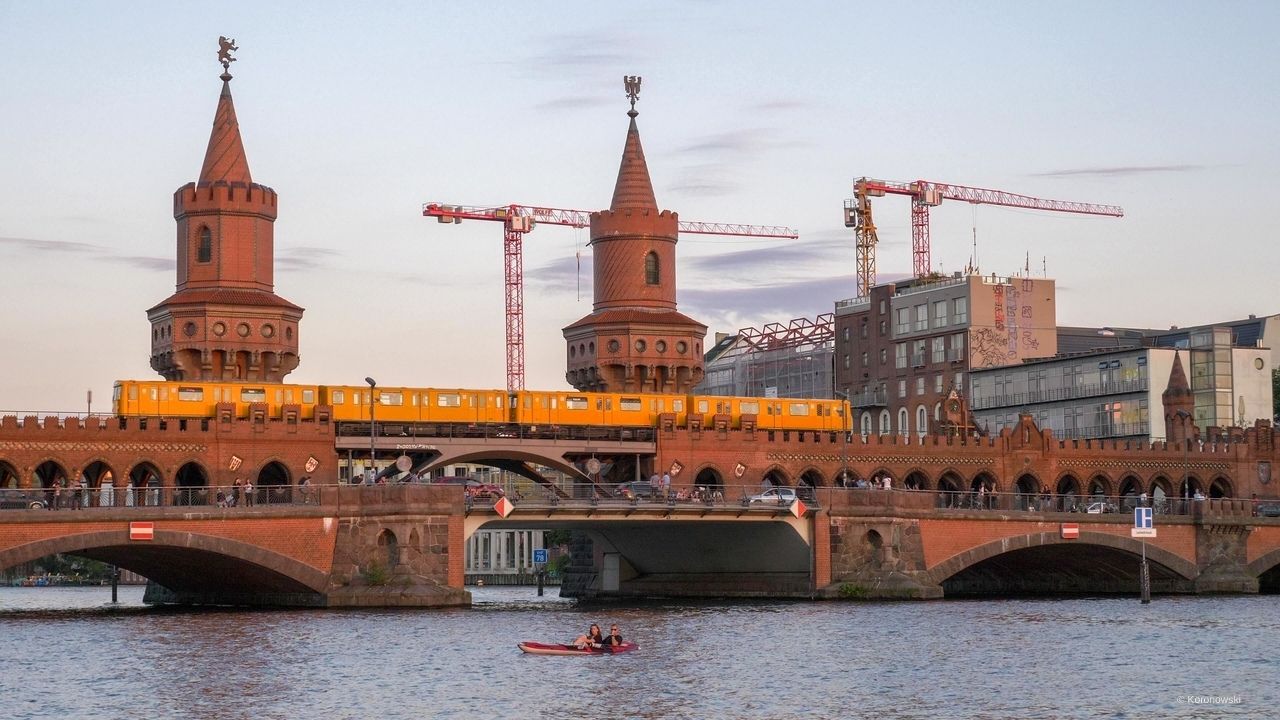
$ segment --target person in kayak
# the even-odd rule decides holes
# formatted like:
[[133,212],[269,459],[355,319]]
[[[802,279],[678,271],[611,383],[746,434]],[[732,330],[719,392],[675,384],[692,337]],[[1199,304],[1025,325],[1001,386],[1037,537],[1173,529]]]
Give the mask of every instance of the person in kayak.
[[616,647],[620,646],[624,643],[622,636],[620,635],[618,626],[615,624],[611,626],[610,635],[606,636],[603,641],[603,644],[607,646]]
[[572,644],[581,649],[588,647],[598,648],[603,644],[604,640],[600,627],[593,623],[590,627],[588,633],[578,636]]

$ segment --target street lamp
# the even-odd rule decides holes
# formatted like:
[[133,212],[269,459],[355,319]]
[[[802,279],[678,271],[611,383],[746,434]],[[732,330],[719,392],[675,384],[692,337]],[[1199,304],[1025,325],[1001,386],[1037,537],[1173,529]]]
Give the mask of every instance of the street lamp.
[[841,467],[840,473],[841,481],[841,487],[847,486],[847,449],[848,439],[852,426],[851,407],[849,404],[849,398],[848,393],[838,390],[834,390],[835,395],[845,401],[845,405],[843,412],[845,419],[849,426],[848,428],[842,428],[842,444]]
[[370,377],[366,377],[365,380],[371,388],[369,407],[370,406],[371,425],[370,434],[370,466],[374,471],[374,478],[376,478],[376,438],[377,434],[376,423],[376,381]]

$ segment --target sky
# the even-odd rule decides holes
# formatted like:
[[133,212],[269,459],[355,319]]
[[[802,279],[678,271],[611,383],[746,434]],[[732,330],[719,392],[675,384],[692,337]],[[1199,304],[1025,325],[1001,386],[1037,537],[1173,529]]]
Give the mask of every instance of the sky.
[[[488,3],[36,3],[0,0],[6,42],[0,99],[0,412],[80,411],[92,389],[95,411],[106,409],[114,379],[150,379],[147,309],[173,293],[176,234],[171,195],[200,170],[219,92],[218,35],[237,40],[232,89],[253,179],[277,190],[276,293],[305,308],[296,383],[357,384],[370,375],[383,386],[502,387],[505,381],[502,227],[485,221],[446,226],[421,216],[422,203],[537,205],[592,210],[609,206],[627,128],[623,75],[642,75],[638,122],[659,205],[686,220],[790,226],[800,232],[797,241],[684,236],[677,247],[679,308],[718,333],[832,311],[834,302],[856,295],[854,237],[841,216],[855,177],[946,182],[1125,208],[1123,219],[1099,218],[948,203],[932,210],[932,264],[949,273],[974,259],[983,272],[1045,274],[1057,279],[1059,324],[1125,327],[1188,325],[1280,312],[1272,281],[1280,260],[1273,199],[1280,195],[1280,42],[1280,4],[1267,2],[879,3],[634,2]],[[527,387],[566,388],[563,328],[592,310],[589,231],[543,225],[524,237]],[[891,197],[875,201],[881,281],[911,272],[909,201]]]

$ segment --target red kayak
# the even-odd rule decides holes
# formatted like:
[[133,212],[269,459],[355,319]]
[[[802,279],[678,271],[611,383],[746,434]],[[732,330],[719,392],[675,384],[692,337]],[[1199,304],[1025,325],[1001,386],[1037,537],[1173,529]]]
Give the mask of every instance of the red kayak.
[[626,652],[637,648],[636,643],[624,643],[618,646],[608,646],[580,648],[572,644],[548,644],[533,642],[522,642],[518,644],[519,649],[526,653],[548,655],[608,655]]

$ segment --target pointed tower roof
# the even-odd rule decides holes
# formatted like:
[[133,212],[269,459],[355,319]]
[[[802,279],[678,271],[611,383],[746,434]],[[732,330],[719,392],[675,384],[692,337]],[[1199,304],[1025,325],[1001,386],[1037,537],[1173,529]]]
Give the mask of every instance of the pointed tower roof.
[[614,211],[623,210],[658,210],[657,205],[635,118],[638,113],[633,108],[628,114],[631,118],[623,153],[619,172],[610,208]]
[[1190,391],[1189,385],[1180,356],[1179,352],[1175,350],[1175,357],[1170,374],[1166,392],[1181,394]]
[[225,71],[221,77],[223,84],[215,116],[211,135],[198,181],[202,185],[207,183],[222,182],[251,184],[252,180],[239,129],[229,84],[232,76]]

